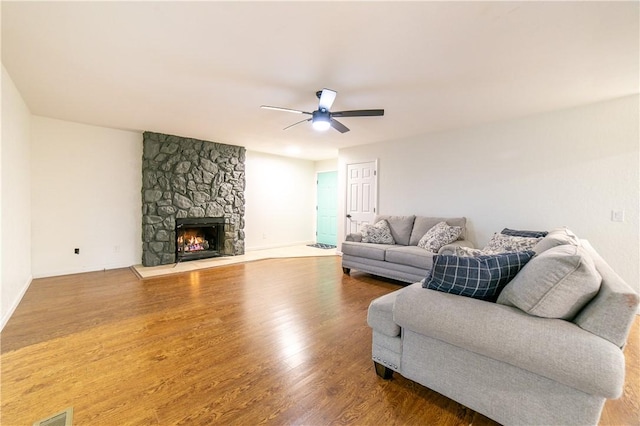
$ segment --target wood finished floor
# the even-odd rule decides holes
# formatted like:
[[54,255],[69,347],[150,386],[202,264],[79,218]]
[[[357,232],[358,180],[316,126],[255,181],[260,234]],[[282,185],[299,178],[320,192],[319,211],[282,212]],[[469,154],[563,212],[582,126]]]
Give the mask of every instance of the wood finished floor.
[[[74,406],[74,425],[273,424],[319,425],[334,424],[379,425],[496,425],[493,421],[396,374],[390,382],[376,377],[371,360],[371,332],[366,323],[366,313],[370,300],[401,287],[365,274],[342,275],[339,256],[265,260],[139,281],[129,269],[123,269],[34,280],[1,336],[1,425],[26,425],[70,406]],[[627,349],[627,381],[624,398],[606,403],[600,425],[640,425],[638,336],[640,320],[636,320]]]

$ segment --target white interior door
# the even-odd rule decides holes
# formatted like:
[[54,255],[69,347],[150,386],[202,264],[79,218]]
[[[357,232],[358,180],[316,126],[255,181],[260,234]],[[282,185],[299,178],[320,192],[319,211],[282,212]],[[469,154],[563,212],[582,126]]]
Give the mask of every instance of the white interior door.
[[346,225],[345,229],[347,234],[360,232],[362,225],[372,223],[376,214],[377,206],[377,162],[374,161],[359,163],[347,164],[347,191],[346,214]]

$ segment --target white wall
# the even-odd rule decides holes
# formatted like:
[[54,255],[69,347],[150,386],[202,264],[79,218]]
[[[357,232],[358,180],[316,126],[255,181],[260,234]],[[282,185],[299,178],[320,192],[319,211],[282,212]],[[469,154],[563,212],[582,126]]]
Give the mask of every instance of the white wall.
[[[49,276],[130,266],[141,262],[141,175],[142,137],[140,133],[105,128],[34,116],[32,120],[32,260],[34,277]],[[80,255],[74,254],[74,248],[80,248]]]
[[315,182],[316,176],[314,162],[306,160],[299,160],[251,151],[246,152],[246,182],[245,197],[246,201],[245,218],[245,250],[252,250],[315,242]]
[[8,73],[2,66],[2,95],[0,160],[1,164],[0,183],[1,224],[0,253],[1,270],[0,293],[0,329],[4,326],[22,298],[31,281],[31,220],[30,181],[30,112]]
[[[566,226],[590,242],[609,263],[630,285],[639,291],[639,254],[638,245],[640,230],[638,223],[639,189],[639,99],[638,95],[583,107],[439,134],[425,135],[391,143],[368,145],[340,150],[339,167],[341,186],[344,190],[346,163],[379,159],[379,212],[386,214],[413,214],[435,216],[466,216],[469,221],[469,236],[478,247],[483,247],[494,232],[498,232],[504,227],[535,230]],[[625,210],[625,222],[611,222],[611,212],[618,209]],[[339,237],[344,235],[344,224],[340,223]],[[344,212],[344,196],[339,211]]]
[[334,158],[336,159],[331,159],[316,161],[315,164],[315,170],[316,172],[320,172],[337,171],[338,169],[338,158]]

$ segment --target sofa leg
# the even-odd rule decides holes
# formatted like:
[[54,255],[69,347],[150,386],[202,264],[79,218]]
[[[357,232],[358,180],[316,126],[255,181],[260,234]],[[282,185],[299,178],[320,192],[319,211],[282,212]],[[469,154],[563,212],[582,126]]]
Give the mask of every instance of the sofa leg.
[[376,373],[378,376],[386,380],[387,380],[391,379],[393,374],[393,370],[385,366],[374,361],[374,365]]
[[342,269],[344,274],[348,275],[350,274],[350,270],[352,269],[344,267]]

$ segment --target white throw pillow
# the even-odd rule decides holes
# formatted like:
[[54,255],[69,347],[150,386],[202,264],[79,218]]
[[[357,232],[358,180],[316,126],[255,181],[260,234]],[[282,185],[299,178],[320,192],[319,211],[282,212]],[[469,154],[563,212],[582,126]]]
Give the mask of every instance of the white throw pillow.
[[374,225],[364,225],[361,229],[362,241],[363,243],[386,244],[396,244],[391,233],[388,222],[385,220],[380,220]]
[[462,228],[458,226],[449,226],[446,222],[442,221],[437,224],[427,231],[418,243],[418,247],[425,249],[432,252],[437,253],[441,247],[457,240],[462,232]]
[[497,233],[496,232],[482,251],[486,254],[495,254],[509,252],[527,251],[532,249],[542,238],[535,238],[512,236]]
[[454,254],[457,256],[462,257],[475,257],[483,255],[488,255],[483,250],[469,247],[460,246],[456,247],[455,248]]

